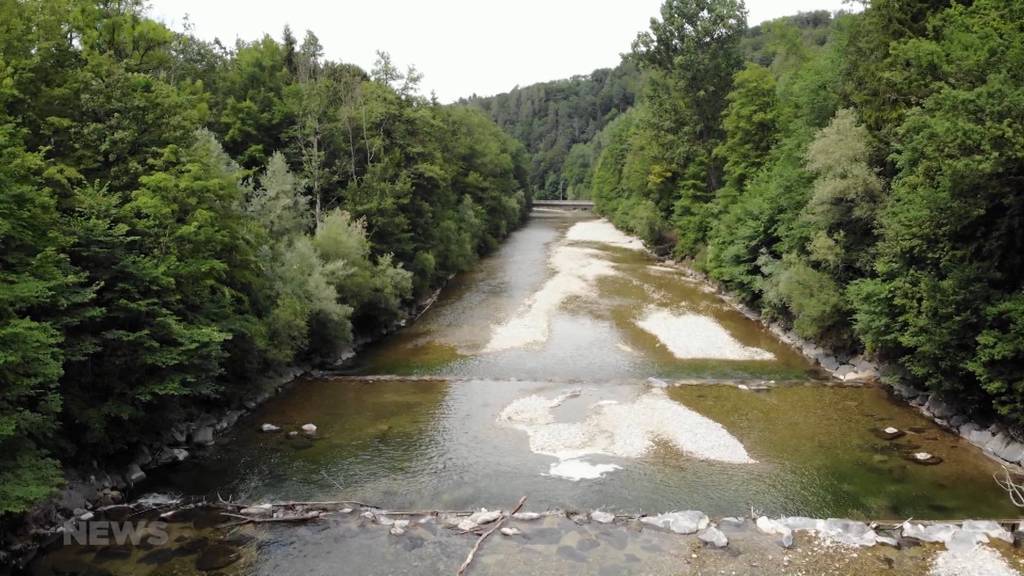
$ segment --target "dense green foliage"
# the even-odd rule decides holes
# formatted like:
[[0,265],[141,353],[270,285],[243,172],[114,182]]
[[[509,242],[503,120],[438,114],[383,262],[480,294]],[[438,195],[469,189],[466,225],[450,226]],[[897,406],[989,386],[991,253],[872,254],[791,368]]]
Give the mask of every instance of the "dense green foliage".
[[0,0],[0,515],[23,510],[52,491],[62,478],[58,459],[69,463],[120,454],[197,409],[243,397],[261,372],[297,361],[331,360],[359,334],[370,335],[393,327],[420,297],[497,245],[524,217],[528,201],[526,152],[482,113],[467,107],[443,107],[417,94],[418,73],[397,71],[384,53],[372,72],[324,59],[317,38],[309,32],[299,43],[287,28],[281,42],[268,37],[227,48],[173,31],[146,17],[141,1]]
[[485,111],[500,126],[525,146],[530,155],[529,182],[536,198],[576,199],[591,197],[590,177],[603,142],[597,135],[609,123],[632,106],[641,83],[639,68],[632,61],[626,61],[613,69],[599,69],[588,75],[516,88],[507,93],[491,97],[473,97],[464,101]]
[[635,42],[633,56],[649,78],[638,104],[604,129],[602,150],[591,177],[598,208],[619,225],[684,258],[774,318],[790,323],[799,334],[845,351],[865,349],[892,363],[904,381],[940,392],[970,407],[1024,423],[1024,118],[1024,5],[1013,0],[872,2],[859,14],[806,14],[770,22],[743,33],[745,10],[736,0],[667,0],[658,19]]

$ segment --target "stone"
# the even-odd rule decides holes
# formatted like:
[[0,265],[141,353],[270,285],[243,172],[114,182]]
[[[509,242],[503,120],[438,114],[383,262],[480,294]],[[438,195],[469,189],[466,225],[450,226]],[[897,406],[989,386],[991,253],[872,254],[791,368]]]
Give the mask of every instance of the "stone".
[[985,450],[993,454],[998,454],[1007,448],[1012,439],[1009,435],[1002,431],[999,431],[984,447]]
[[317,433],[317,426],[311,423],[307,423],[301,427],[302,431],[307,434],[311,435]]
[[519,521],[533,521],[542,517],[539,513],[531,512],[519,512],[512,515],[512,519]]
[[191,435],[191,440],[192,444],[206,446],[212,445],[214,442],[214,428],[211,426],[203,426],[193,431]]
[[1001,442],[996,448],[992,450],[992,453],[1003,460],[1013,463],[1018,463],[1024,460],[1024,444],[1011,439],[1007,434],[1007,442]]
[[904,399],[911,399],[915,398],[919,395],[919,391],[908,385],[896,382],[891,383],[891,387],[894,393]]
[[794,537],[792,531],[782,535],[782,537],[780,541],[780,545],[784,548],[789,549],[793,547],[795,542],[794,541]]
[[899,438],[905,435],[905,432],[897,428],[890,426],[876,431],[875,435],[884,440],[894,440]]
[[142,445],[137,448],[135,453],[134,462],[140,467],[144,468],[153,462],[153,457],[149,449],[146,446]]
[[780,521],[785,527],[795,531],[820,531],[824,529],[824,522],[818,519],[803,517],[788,517],[780,519]]
[[572,547],[563,545],[557,548],[556,553],[557,555],[572,561],[582,563],[587,561],[587,556]]
[[961,427],[960,433],[966,440],[979,447],[984,448],[988,443],[992,441],[993,437],[992,433],[988,429],[983,429],[975,424],[971,423]]
[[161,465],[179,462],[183,461],[189,457],[189,453],[186,449],[166,447],[156,456],[156,462]]
[[831,372],[837,370],[839,367],[839,362],[834,356],[830,355],[822,355],[817,358],[819,364],[826,370]]
[[909,460],[918,464],[927,465],[936,465],[942,463],[942,458],[933,455],[927,452],[918,452],[911,454],[908,458]]
[[697,511],[681,511],[640,518],[640,522],[668,530],[678,534],[692,534],[704,529],[709,525],[710,521],[708,517],[704,513]]
[[610,513],[598,510],[594,510],[590,515],[591,520],[598,523],[605,524],[613,523],[615,519],[615,515]]
[[968,422],[968,417],[963,414],[957,414],[949,419],[949,425],[955,429],[959,429],[963,425]]
[[505,536],[517,536],[523,534],[519,529],[512,527],[502,527],[500,530],[501,534]]
[[856,371],[854,367],[848,364],[843,364],[833,371],[833,376],[841,380],[845,380],[845,377],[849,374],[853,373]]
[[926,526],[919,524],[913,524],[909,522],[905,522],[902,526],[902,536],[905,538],[912,538],[923,542],[942,543],[949,541],[958,529],[955,525],[949,524],[934,524]]
[[866,523],[856,521],[830,518],[825,521],[821,534],[830,541],[844,545],[857,547],[872,546],[876,544],[877,534]]
[[169,437],[174,443],[179,444],[184,444],[187,439],[187,433],[185,427],[180,425],[176,425],[169,430]]
[[128,482],[132,485],[142,481],[146,478],[146,474],[137,463],[134,463],[129,465],[124,475]]
[[402,520],[396,520],[391,523],[391,527],[389,533],[392,535],[398,536],[403,535],[410,524],[410,520],[404,519]]
[[261,427],[261,431],[270,433],[271,432],[277,432],[281,430],[281,428],[275,425],[268,423],[264,423]]
[[698,539],[707,545],[717,548],[725,548],[728,544],[728,540],[723,532],[714,526],[709,526],[697,534]]
[[937,394],[932,394],[927,400],[924,410],[934,417],[942,419],[948,419],[956,414],[956,410],[951,406],[939,398]]
[[236,423],[243,413],[243,410],[230,410],[216,423],[216,431],[223,431],[231,427]]
[[843,378],[844,382],[871,382],[877,380],[878,376],[877,372],[868,372],[854,371],[846,374]]
[[481,509],[481,510],[472,514],[468,519],[470,521],[478,525],[488,524],[501,518],[502,514],[500,511],[489,511],[485,509]]
[[1012,544],[1014,540],[1013,535],[996,521],[986,521],[966,520],[961,525],[961,531],[981,533],[990,538],[1002,540],[1007,543]]
[[474,530],[478,527],[478,524],[467,518],[458,522],[457,527],[460,531],[468,532]]

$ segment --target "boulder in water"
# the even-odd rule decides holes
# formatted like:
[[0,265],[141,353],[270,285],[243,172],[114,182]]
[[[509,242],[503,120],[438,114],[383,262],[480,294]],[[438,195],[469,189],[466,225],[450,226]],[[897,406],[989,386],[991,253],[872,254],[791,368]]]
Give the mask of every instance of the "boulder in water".
[[704,513],[697,511],[683,511],[662,514],[655,516],[642,517],[640,521],[647,524],[672,531],[679,534],[692,534],[706,528],[709,524],[709,518]]
[[889,426],[888,427],[878,430],[875,432],[878,437],[884,440],[894,440],[899,438],[905,435],[905,432],[895,427]]
[[538,519],[542,516],[538,513],[534,512],[519,512],[512,515],[512,519],[519,521],[533,521]]
[[317,431],[317,426],[311,423],[307,423],[301,427],[302,431],[307,434],[315,434]]
[[923,465],[936,465],[943,462],[942,458],[933,455],[927,452],[917,452],[910,455],[909,459],[913,462]]
[[275,425],[268,423],[264,423],[260,428],[262,432],[266,432],[270,433],[273,432],[277,432],[281,430],[281,428]]
[[612,523],[615,519],[615,515],[610,513],[599,510],[596,510],[590,513],[590,519],[597,523],[606,524]]
[[481,510],[472,514],[468,519],[470,521],[478,525],[488,524],[501,518],[502,514],[500,511],[489,511],[485,509],[481,509]]
[[709,526],[698,533],[697,536],[701,541],[707,545],[717,548],[725,548],[728,544],[728,540],[722,531],[714,526]]

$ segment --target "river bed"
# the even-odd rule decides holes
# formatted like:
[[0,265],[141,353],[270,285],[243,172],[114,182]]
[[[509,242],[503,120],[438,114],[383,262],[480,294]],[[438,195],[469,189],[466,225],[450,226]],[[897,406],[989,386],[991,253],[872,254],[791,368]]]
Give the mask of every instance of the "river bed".
[[[145,489],[215,498],[219,495],[247,501],[352,499],[390,509],[464,509],[508,507],[527,495],[531,509],[604,510],[630,515],[696,508],[714,517],[762,514],[897,520],[1015,516],[1016,510],[991,478],[998,466],[977,449],[935,425],[876,386],[840,386],[768,332],[696,283],[661,265],[632,240],[589,215],[538,213],[477,269],[454,279],[420,321],[367,349],[343,375],[301,381],[257,409],[202,454],[152,477]],[[288,569],[288,558],[337,558],[337,549],[350,550],[349,528],[333,534],[317,527],[307,539],[281,530],[245,564],[258,573],[310,574],[308,559]],[[381,573],[435,573],[410,568],[401,555],[369,555]],[[119,573],[149,574],[152,566],[123,561]],[[928,467],[911,460],[917,451],[937,455],[943,462]],[[461,543],[447,553],[432,551],[448,562],[465,553]],[[879,431],[891,426],[906,433],[893,441]],[[281,427],[277,434],[258,431],[265,422]],[[308,422],[318,426],[313,436],[298,432]],[[645,573],[673,573],[653,563]],[[558,542],[574,529],[561,526]]]

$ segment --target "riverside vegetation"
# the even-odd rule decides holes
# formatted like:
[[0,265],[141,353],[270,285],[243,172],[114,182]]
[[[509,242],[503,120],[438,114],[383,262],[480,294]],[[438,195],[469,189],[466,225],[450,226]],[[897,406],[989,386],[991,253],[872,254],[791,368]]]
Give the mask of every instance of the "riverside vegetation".
[[[533,168],[557,157],[567,187],[547,186],[540,193],[594,198],[598,211],[656,248],[684,260],[772,320],[789,325],[800,335],[847,355],[865,350],[891,366],[893,380],[937,393],[983,420],[996,417],[1018,427],[1024,420],[1024,198],[1024,5],[1017,1],[874,0],[860,13],[806,13],[747,28],[743,2],[736,0],[667,0],[648,31],[638,36],[620,68],[554,86],[529,87],[475,103],[503,124],[520,114],[512,129],[539,158]],[[642,88],[628,109],[595,99],[614,78],[630,78]],[[593,127],[592,117],[606,122],[590,140],[576,126]]]
[[524,219],[531,196],[593,198],[602,214],[655,247],[691,264],[802,336],[846,352],[864,349],[893,365],[900,380],[938,392],[982,417],[997,415],[1013,425],[1024,421],[1024,305],[1020,184],[1024,170],[1024,6],[1012,0],[872,2],[859,14],[804,14],[748,28],[740,0],[669,0],[617,69],[445,107],[418,94],[416,70],[398,71],[384,52],[372,72],[325,59],[312,32],[299,42],[290,31],[229,47],[170,30],[147,16],[140,1],[0,0],[0,513],[9,517],[48,497],[61,482],[61,465],[122,457],[136,444],[203,409],[235,403],[249,394],[254,376],[294,362],[335,358],[359,335],[377,334],[400,322],[409,306],[454,273],[468,269]]
[[0,424],[0,515],[18,514],[51,494],[62,481],[61,466],[117,457],[197,410],[234,402],[248,394],[254,377],[276,366],[337,356],[358,335],[373,335],[401,321],[409,305],[490,250],[524,218],[528,202],[523,148],[482,114],[464,107],[446,107],[417,93],[417,71],[399,72],[384,52],[372,72],[325,59],[316,36],[308,32],[300,43],[287,28],[279,41],[269,36],[228,46],[172,31],[146,16],[142,1],[7,0],[0,2]]

